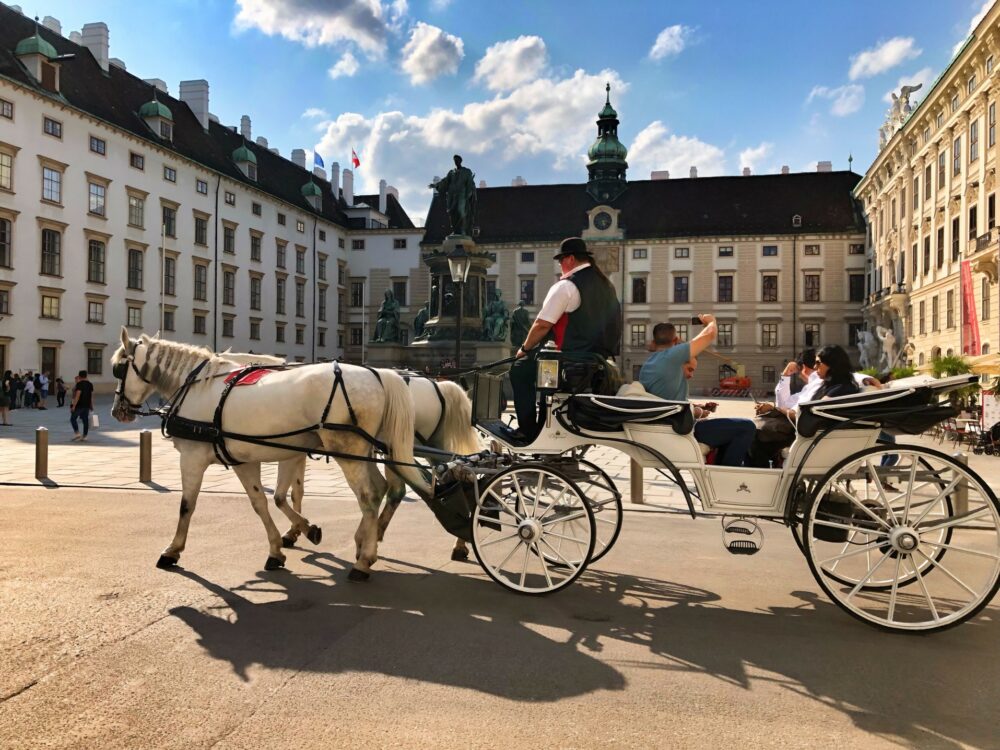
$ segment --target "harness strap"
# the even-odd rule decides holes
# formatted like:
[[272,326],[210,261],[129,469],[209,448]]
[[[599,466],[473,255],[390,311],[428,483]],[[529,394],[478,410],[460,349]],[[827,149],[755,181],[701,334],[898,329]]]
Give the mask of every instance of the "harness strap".
[[444,421],[446,409],[446,401],[437,382],[431,378],[425,378],[431,383],[438,398],[440,407],[440,413],[438,421],[427,440],[420,441],[426,445],[430,444],[430,441],[436,436]]

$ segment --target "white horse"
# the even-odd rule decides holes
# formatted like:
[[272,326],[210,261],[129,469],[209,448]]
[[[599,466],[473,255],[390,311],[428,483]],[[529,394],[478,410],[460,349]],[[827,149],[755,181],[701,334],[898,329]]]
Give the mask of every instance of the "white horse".
[[[260,479],[260,463],[299,457],[294,448],[319,449],[359,458],[336,458],[361,507],[362,519],[356,532],[357,560],[348,577],[352,580],[366,580],[377,557],[379,507],[386,490],[386,481],[370,461],[374,446],[352,428],[357,428],[385,444],[392,456],[391,472],[427,499],[431,489],[413,463],[414,412],[404,379],[389,370],[378,381],[368,369],[341,364],[342,386],[337,388],[333,363],[300,366],[272,373],[254,384],[232,388],[220,421],[224,433],[261,436],[307,431],[268,441],[290,448],[268,446],[232,439],[223,440],[224,449],[235,462],[234,468],[267,532],[269,548],[266,570],[284,565],[280,535],[269,514]],[[171,398],[197,368],[201,367],[178,410],[179,417],[210,424],[225,386],[222,376],[240,367],[238,363],[198,347],[141,336],[133,341],[123,326],[120,346],[111,359],[118,386],[111,414],[121,422],[133,422],[144,401],[155,393]],[[169,568],[177,563],[182,553],[204,473],[209,465],[220,462],[211,443],[175,437],[174,444],[181,455],[182,493],[180,516],[175,537],[162,554],[157,566]]]

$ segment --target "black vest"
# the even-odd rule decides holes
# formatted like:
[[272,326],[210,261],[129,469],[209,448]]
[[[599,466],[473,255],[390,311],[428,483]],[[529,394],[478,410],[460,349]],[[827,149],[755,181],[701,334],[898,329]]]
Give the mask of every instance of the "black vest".
[[590,266],[572,274],[569,279],[579,290],[582,304],[569,315],[563,338],[562,352],[595,352],[606,357],[615,356],[619,353],[622,321],[620,304],[614,286]]

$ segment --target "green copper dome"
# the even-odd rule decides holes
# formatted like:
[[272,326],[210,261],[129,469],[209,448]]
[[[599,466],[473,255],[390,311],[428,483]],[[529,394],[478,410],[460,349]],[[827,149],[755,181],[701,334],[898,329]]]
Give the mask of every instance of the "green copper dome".
[[617,130],[619,124],[618,115],[610,103],[610,84],[606,84],[607,95],[605,104],[598,116],[597,127],[597,138],[588,150],[588,176],[587,193],[598,202],[612,202],[627,188],[626,176],[628,165],[626,161],[627,149],[618,139]]
[[303,196],[307,198],[312,197],[322,197],[322,192],[319,186],[312,181],[311,181],[302,186],[301,191]]
[[41,38],[36,29],[36,33],[32,36],[22,40],[16,45],[15,52],[15,56],[24,56],[34,54],[40,54],[51,60],[57,57],[57,52],[52,44]]
[[145,119],[159,117],[171,121],[173,120],[171,110],[154,98],[153,100],[142,105],[138,112],[139,116]]
[[257,161],[256,157],[250,149],[244,144],[232,152],[232,158],[234,162],[248,162],[256,165]]
[[614,135],[599,138],[592,145],[588,151],[588,157],[591,162],[600,161],[624,161],[627,156],[627,149]]

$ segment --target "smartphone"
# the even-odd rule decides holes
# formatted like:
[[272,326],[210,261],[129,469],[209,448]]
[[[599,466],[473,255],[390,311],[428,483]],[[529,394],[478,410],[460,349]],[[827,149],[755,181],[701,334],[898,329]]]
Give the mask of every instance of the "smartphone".
[[692,317],[691,322],[692,325],[699,325],[703,324],[699,317],[695,316],[696,317]]
[[761,402],[751,390],[750,392],[755,404],[760,404]]

